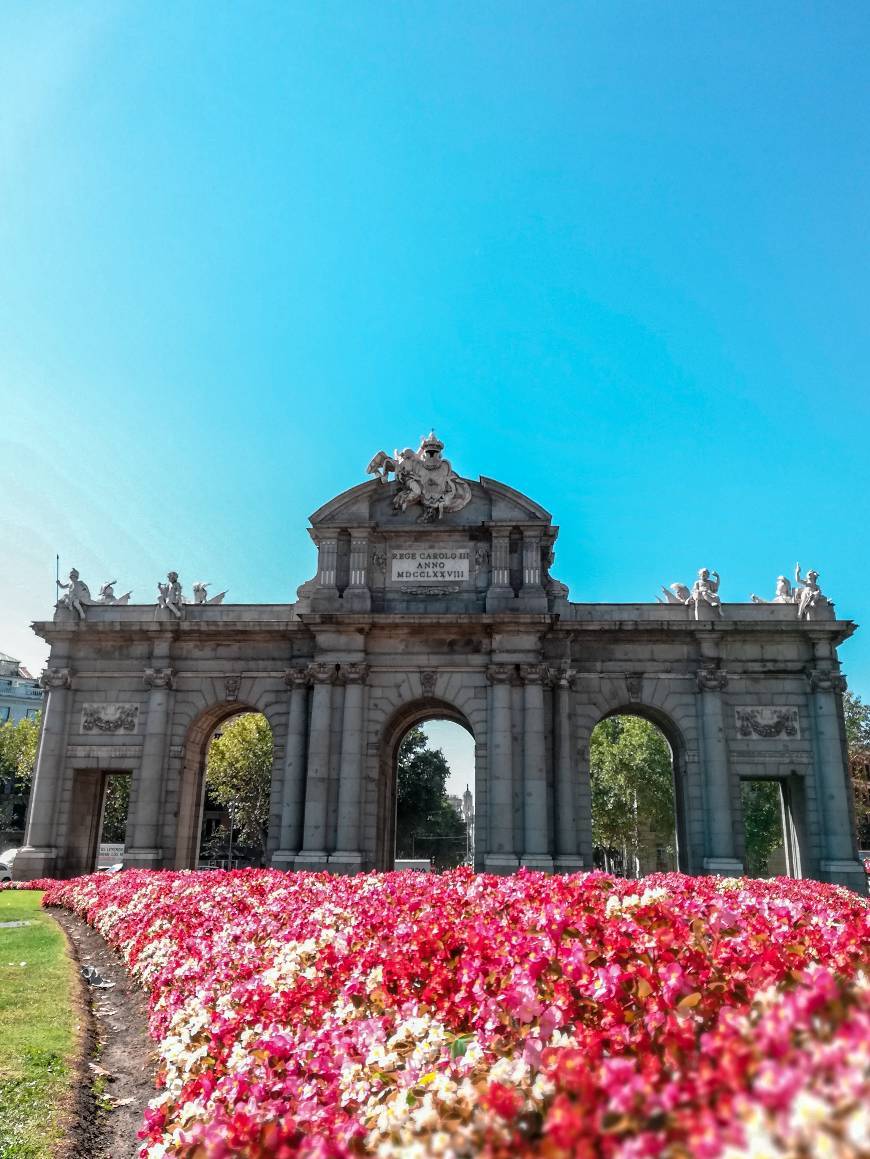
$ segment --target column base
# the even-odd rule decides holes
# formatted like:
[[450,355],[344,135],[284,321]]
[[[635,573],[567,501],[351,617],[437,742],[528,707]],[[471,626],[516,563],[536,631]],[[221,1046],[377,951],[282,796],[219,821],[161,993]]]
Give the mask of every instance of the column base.
[[515,855],[502,853],[486,854],[484,858],[484,872],[499,875],[508,875],[514,873],[519,867],[519,860]]
[[328,862],[329,868],[339,873],[351,875],[362,872],[363,864],[362,854],[358,852],[337,851],[329,855]]
[[329,856],[327,852],[318,850],[313,851],[305,850],[296,855],[293,868],[298,871],[302,871],[321,872],[326,870],[328,866]]
[[161,848],[138,848],[125,851],[122,859],[124,868],[153,869],[162,868],[163,855]]
[[521,857],[521,863],[523,867],[547,873],[553,873],[554,869],[554,863],[552,857],[548,855],[538,855],[528,854]]
[[559,856],[555,859],[554,868],[556,873],[564,875],[585,872],[587,871],[581,856]]
[[736,859],[728,858],[704,858],[703,864],[704,872],[713,875],[738,877],[744,875],[744,868],[742,862]]
[[824,881],[845,886],[864,896],[868,895],[868,889],[870,882],[861,862],[852,860],[833,860],[823,859],[820,863],[821,876]]
[[57,850],[53,847],[35,847],[25,846],[19,849],[12,864],[12,878],[16,881],[31,881],[38,878],[53,876],[57,857]]
[[278,850],[271,855],[270,862],[270,867],[276,869],[284,871],[289,871],[294,869],[296,860],[299,855],[297,851],[283,850]]

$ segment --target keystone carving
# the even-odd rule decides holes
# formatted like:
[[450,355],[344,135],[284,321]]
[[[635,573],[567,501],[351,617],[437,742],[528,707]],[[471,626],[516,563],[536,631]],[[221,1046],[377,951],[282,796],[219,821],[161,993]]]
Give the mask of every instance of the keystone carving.
[[629,699],[632,703],[640,700],[642,691],[643,677],[643,673],[630,673],[625,676],[626,687]]
[[429,697],[434,695],[437,680],[437,672],[433,670],[426,670],[420,673],[422,692]]
[[146,687],[150,689],[158,689],[162,688],[171,689],[174,685],[174,677],[175,673],[172,668],[159,669],[155,668],[146,668],[143,675],[143,679]]
[[719,691],[724,690],[727,685],[727,674],[722,670],[715,666],[707,665],[699,669],[697,673],[697,682],[699,691]]
[[225,678],[225,699],[228,703],[237,701],[239,693],[241,681],[241,676],[234,675]]
[[71,670],[68,668],[48,668],[42,673],[39,682],[44,689],[71,688]]

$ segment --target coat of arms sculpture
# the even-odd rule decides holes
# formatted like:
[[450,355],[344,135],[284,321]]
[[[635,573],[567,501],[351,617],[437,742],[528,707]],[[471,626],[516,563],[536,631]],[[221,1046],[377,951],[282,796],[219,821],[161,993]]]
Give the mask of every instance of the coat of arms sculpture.
[[372,474],[382,483],[389,483],[389,473],[394,473],[398,487],[392,506],[396,512],[403,512],[409,507],[418,504],[422,507],[419,522],[434,522],[445,514],[461,510],[471,499],[471,487],[453,471],[450,462],[441,456],[445,444],[435,436],[434,431],[422,439],[417,453],[410,448],[395,452],[392,457],[382,450],[375,455],[367,469],[367,473]]

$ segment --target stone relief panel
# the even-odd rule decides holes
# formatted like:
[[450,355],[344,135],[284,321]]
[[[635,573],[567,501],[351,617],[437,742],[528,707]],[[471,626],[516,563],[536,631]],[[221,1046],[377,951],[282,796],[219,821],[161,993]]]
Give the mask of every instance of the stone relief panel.
[[797,707],[763,706],[765,707],[737,707],[735,710],[737,733],[740,738],[745,739],[759,738],[768,739],[782,737],[800,740],[799,716]]
[[134,703],[114,703],[89,703],[83,704],[81,718],[81,733],[104,733],[109,734],[120,733],[135,734],[138,730],[139,705]]

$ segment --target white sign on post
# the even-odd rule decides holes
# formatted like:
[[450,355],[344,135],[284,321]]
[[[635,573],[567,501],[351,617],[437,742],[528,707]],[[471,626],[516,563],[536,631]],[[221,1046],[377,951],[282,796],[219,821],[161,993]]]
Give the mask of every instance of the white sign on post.
[[391,551],[391,579],[396,582],[423,582],[427,583],[468,581],[470,572],[470,552],[468,548],[455,548],[446,547],[438,549],[404,550]]

